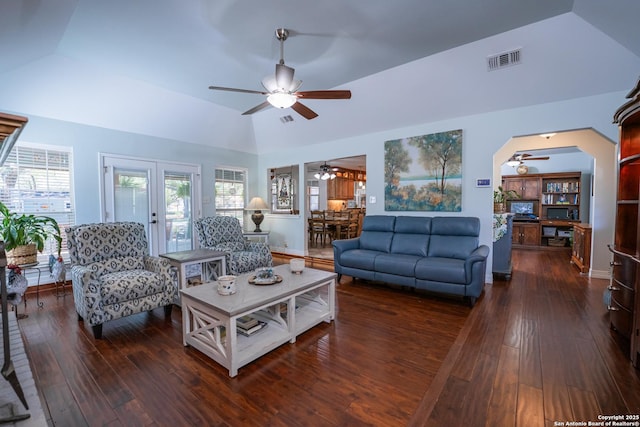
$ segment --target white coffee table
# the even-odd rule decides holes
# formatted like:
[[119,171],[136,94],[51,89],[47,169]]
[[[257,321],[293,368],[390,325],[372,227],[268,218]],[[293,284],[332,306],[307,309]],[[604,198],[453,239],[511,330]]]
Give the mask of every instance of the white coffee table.
[[[216,282],[206,283],[201,286],[181,289],[183,321],[183,344],[192,346],[228,369],[231,377],[236,376],[239,368],[287,342],[294,343],[298,335],[322,322],[331,322],[335,317],[335,299],[336,273],[306,268],[302,274],[297,275],[290,272],[289,265],[274,266],[274,273],[284,278],[281,283],[270,285],[254,285],[247,283],[253,272],[237,276],[237,294],[225,296],[218,294]],[[260,321],[265,322],[266,326],[254,334],[247,336],[237,333],[236,320],[244,315],[251,315]]]

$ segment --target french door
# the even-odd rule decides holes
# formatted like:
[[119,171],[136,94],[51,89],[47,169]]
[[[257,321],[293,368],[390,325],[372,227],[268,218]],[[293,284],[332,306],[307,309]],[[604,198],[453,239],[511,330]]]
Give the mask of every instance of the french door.
[[154,255],[192,249],[194,244],[193,220],[201,215],[201,196],[200,167],[196,165],[164,162],[107,155],[101,155],[101,164],[103,172],[102,193],[103,206],[102,213],[102,222],[133,221],[144,224],[149,242],[150,253]]

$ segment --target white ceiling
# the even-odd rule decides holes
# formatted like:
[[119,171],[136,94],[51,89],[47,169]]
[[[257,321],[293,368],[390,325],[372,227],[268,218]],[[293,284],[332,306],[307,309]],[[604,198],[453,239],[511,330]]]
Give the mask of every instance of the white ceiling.
[[[398,0],[392,1],[330,0],[269,1],[261,0],[56,0],[3,0],[0,5],[0,109],[185,141],[258,152],[270,149],[265,144],[311,143],[435,120],[629,89],[640,73],[640,2],[633,0],[539,0],[535,1],[475,0]],[[292,36],[285,42],[285,61],[304,82],[302,90],[346,88],[354,92],[351,100],[311,100],[304,103],[321,115],[309,123],[291,110],[267,110],[248,117],[239,114],[263,101],[260,95],[209,91],[209,85],[261,90],[260,80],[272,72],[281,52],[273,31],[279,27],[289,28]],[[489,73],[486,68],[486,56],[522,47],[523,65]],[[381,108],[380,100],[401,99],[397,109]],[[278,118],[289,113],[294,117],[294,124],[283,125]],[[214,128],[219,138],[211,140]]]

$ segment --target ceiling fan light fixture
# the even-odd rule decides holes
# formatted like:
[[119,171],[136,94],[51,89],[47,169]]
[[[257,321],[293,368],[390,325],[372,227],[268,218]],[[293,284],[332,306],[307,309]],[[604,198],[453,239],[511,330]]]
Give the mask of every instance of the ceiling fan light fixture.
[[515,167],[519,165],[520,163],[520,161],[516,160],[509,160],[511,161],[507,161],[507,165],[513,167]]
[[544,134],[540,134],[539,136],[546,139],[549,139],[556,135],[556,133],[546,133]]
[[281,108],[282,109],[290,107],[297,102],[297,97],[291,94],[287,93],[279,92],[270,94],[267,98],[267,101],[273,106],[277,108]]

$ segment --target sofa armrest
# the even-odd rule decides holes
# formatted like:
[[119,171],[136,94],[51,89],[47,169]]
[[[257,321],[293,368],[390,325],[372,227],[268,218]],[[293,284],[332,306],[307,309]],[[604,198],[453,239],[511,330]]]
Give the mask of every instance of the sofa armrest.
[[357,238],[334,240],[332,243],[334,249],[334,253],[337,257],[347,250],[358,249],[360,246],[360,239],[358,236]]
[[78,315],[92,324],[98,324],[102,322],[102,317],[100,307],[101,302],[100,287],[99,281],[92,269],[86,266],[80,265],[72,265],[70,271],[75,304]]
[[[490,251],[489,247],[486,245],[481,245],[473,251],[465,260],[465,274],[468,282],[475,280],[481,280],[484,284],[484,277],[473,277],[474,273],[474,269],[476,272],[481,271],[483,276],[486,266],[486,261]],[[475,267],[479,262],[483,267],[479,268]]]

